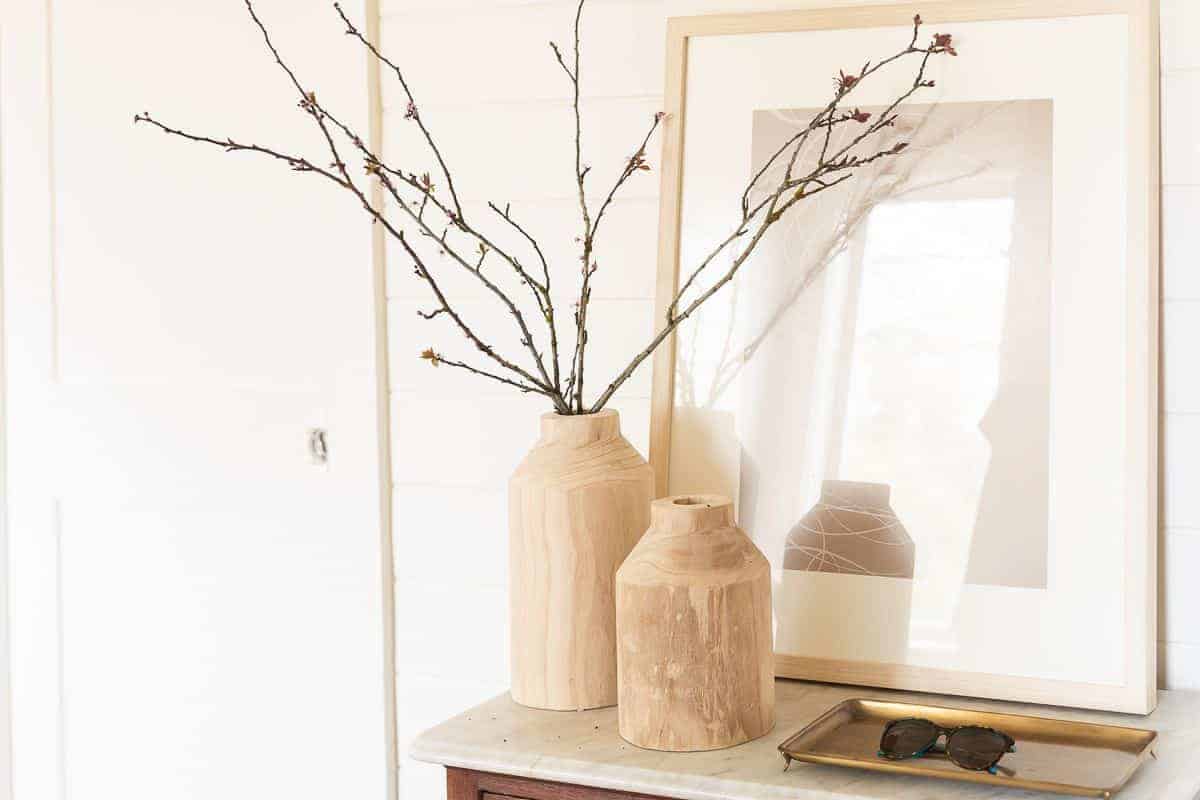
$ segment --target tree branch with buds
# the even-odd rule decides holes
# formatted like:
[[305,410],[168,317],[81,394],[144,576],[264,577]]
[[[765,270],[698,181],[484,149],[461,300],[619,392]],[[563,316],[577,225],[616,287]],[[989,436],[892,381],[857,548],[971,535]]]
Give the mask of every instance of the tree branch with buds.
[[[369,217],[399,244],[415,275],[430,289],[434,306],[417,312],[425,321],[444,316],[490,367],[480,366],[427,347],[419,356],[434,367],[445,366],[525,392],[545,396],[560,415],[598,412],[643,362],[683,322],[736,275],[773,225],[798,203],[841,185],[866,165],[903,153],[905,142],[861,152],[879,132],[894,125],[899,105],[935,83],[925,75],[933,55],[958,55],[950,34],[935,34],[925,47],[918,46],[922,21],[915,16],[911,40],[900,52],[851,72],[838,72],[831,101],[763,163],[744,187],[733,229],[686,275],[652,339],[589,405],[584,399],[592,278],[598,270],[595,239],[615,199],[633,177],[651,169],[646,151],[665,117],[657,113],[594,212],[588,203],[587,178],[592,168],[584,163],[581,103],[581,33],[585,0],[576,5],[570,57],[552,42],[552,54],[570,82],[574,123],[574,181],[580,214],[579,291],[574,310],[575,344],[565,373],[551,287],[555,269],[530,229],[514,217],[509,206],[489,202],[490,219],[518,235],[517,247],[537,265],[527,269],[521,254],[506,246],[485,226],[467,218],[450,165],[419,108],[405,71],[360,31],[337,2],[332,5],[348,36],[394,74],[406,99],[404,119],[418,128],[437,181],[424,165],[391,163],[372,150],[355,130],[317,98],[281,55],[251,0],[243,1],[271,56],[298,94],[297,105],[317,128],[327,152],[320,159],[222,137],[194,133],[166,124],[144,111],[133,118],[168,135],[233,152],[250,153],[280,162],[296,172],[317,176],[353,195]],[[438,258],[463,271],[512,317],[525,366],[483,339],[443,289]],[[848,106],[847,99],[865,80],[906,56],[920,59],[912,85],[876,116]],[[692,299],[687,297],[722,254],[732,254],[730,265]],[[374,208],[360,180],[381,185],[392,208]],[[523,288],[524,300],[502,286],[496,269],[507,270]],[[834,147],[834,129],[844,125],[862,126],[847,144]],[[801,153],[810,142],[820,153],[813,163],[799,166]],[[343,149],[361,162],[362,173],[356,180]],[[536,307],[537,317],[528,316],[523,301]],[[769,182],[766,177],[782,165],[781,173]]]

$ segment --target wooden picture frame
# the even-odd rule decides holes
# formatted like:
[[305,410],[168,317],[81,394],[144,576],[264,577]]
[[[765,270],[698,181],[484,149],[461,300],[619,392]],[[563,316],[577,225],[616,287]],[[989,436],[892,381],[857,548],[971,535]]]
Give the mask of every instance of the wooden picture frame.
[[[940,2],[904,3],[674,18],[667,21],[666,94],[657,283],[656,320],[665,314],[677,289],[680,262],[690,45],[710,37],[904,27],[919,13],[930,31],[957,23],[1064,19],[1117,14],[1127,19],[1126,177],[1125,385],[1124,475],[1123,630],[1123,680],[1099,682],[1039,677],[776,653],[776,674],[783,677],[1148,714],[1156,704],[1156,597],[1158,482],[1159,140],[1158,0],[951,0]],[[655,352],[649,461],[655,474],[657,496],[694,490],[669,484],[676,369],[676,335]],[[841,64],[800,64],[801,68],[835,71]]]

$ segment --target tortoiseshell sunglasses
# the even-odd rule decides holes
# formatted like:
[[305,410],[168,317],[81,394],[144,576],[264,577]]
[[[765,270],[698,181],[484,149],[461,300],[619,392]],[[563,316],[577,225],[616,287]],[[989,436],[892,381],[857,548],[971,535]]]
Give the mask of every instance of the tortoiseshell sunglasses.
[[[1015,741],[1005,733],[987,727],[971,725],[954,728],[944,728],[927,719],[917,718],[905,718],[890,721],[885,727],[880,742],[878,755],[889,760],[904,760],[922,757],[931,753],[944,753],[946,757],[961,768],[974,771],[986,771],[994,775],[998,770],[997,765],[1006,753],[1015,752]],[[944,749],[937,746],[944,735],[945,739]]]

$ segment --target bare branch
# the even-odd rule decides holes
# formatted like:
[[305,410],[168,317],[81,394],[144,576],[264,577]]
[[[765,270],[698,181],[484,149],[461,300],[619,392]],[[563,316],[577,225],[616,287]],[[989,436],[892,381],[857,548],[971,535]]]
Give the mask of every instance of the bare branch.
[[646,148],[651,138],[666,115],[662,112],[656,112],[652,118],[652,122],[639,147],[626,163],[622,172],[607,195],[595,217],[590,234],[594,241],[605,213],[623,184],[633,175],[640,171],[649,171],[650,168],[646,161]]
[[315,166],[306,158],[291,155],[258,145],[240,143],[228,138],[221,140],[203,135],[192,134],[169,126],[152,117],[149,112],[143,112],[134,116],[135,123],[148,123],[167,134],[177,136],[194,142],[210,144],[229,152],[247,151],[265,155],[284,162],[296,172],[312,172],[323,176],[344,187],[345,183],[341,178],[326,170]]
[[428,361],[434,366],[444,365],[464,370],[476,375],[490,379],[515,388],[525,393],[545,394],[545,391],[540,388],[509,379],[503,376],[455,360],[449,359],[431,349],[428,349],[421,354],[421,358]]
[[573,52],[573,68],[568,68],[557,45],[551,44],[556,56],[571,81],[573,93],[572,105],[575,128],[574,142],[576,183],[582,222],[581,286],[575,314],[576,328],[576,342],[569,379],[570,390],[568,395],[575,413],[583,413],[584,370],[587,336],[587,312],[590,299],[591,256],[593,244],[591,219],[586,199],[585,181],[589,168],[584,165],[582,159],[582,123],[580,105],[580,29],[583,10],[586,0],[579,0],[574,21]]
[[422,119],[412,91],[399,66],[381,53],[375,45],[366,38],[350,20],[341,7],[340,3],[334,2],[334,8],[347,27],[346,34],[355,38],[381,63],[387,65],[395,74],[405,94],[408,104],[406,116],[415,122],[423,135],[427,144],[437,161],[444,177],[458,217],[463,218],[463,209],[458,197],[450,171],[429,130]]
[[551,277],[548,262],[537,240],[520,224],[511,216],[509,204],[502,211],[495,203],[489,202],[489,207],[519,233],[532,247],[541,265],[544,282],[539,286],[531,279],[527,280],[531,286],[537,286],[544,298],[544,304],[539,304],[549,330],[553,379],[553,383],[556,389],[561,389],[561,382],[559,348],[555,310],[551,295]]
[[549,44],[553,52],[558,63],[571,81],[576,81],[576,76],[566,64],[560,49],[556,43],[552,41]]

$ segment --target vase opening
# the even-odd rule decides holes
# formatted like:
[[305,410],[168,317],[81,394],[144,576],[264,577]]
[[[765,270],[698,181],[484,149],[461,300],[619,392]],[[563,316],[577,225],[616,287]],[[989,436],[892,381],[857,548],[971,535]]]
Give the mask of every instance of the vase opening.
[[684,506],[689,506],[702,505],[707,508],[711,508],[712,504],[700,498],[686,497],[680,497],[673,501],[673,505]]
[[679,533],[689,533],[715,530],[733,525],[733,503],[729,498],[721,495],[700,493],[696,494],[672,496],[657,499],[651,505],[651,516],[652,526],[656,526],[658,530]]

